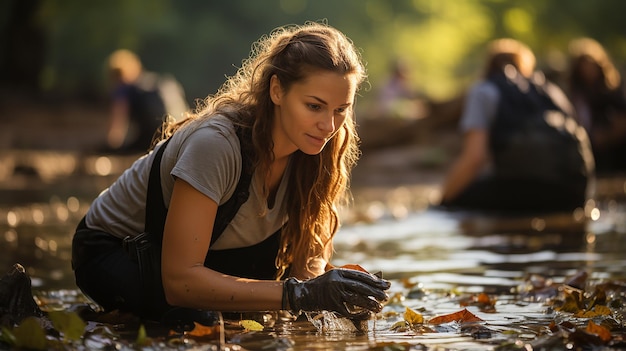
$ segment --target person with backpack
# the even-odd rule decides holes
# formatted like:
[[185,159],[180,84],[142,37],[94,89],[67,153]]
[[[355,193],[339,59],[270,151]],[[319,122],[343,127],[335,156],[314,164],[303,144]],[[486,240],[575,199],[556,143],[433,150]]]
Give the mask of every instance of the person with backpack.
[[116,153],[144,153],[149,149],[163,122],[167,118],[179,119],[188,108],[185,98],[184,90],[175,78],[170,75],[153,72],[144,69],[142,62],[134,52],[121,48],[110,55],[108,61],[109,70],[113,84],[113,90],[111,100],[111,109],[107,133],[107,144],[104,151]]
[[561,89],[546,80],[544,75],[535,71],[535,56],[525,44],[513,39],[506,38],[492,41],[489,46],[487,63],[484,79],[476,83],[468,93],[460,123],[460,127],[464,134],[461,153],[452,165],[443,185],[441,205],[449,209],[473,210],[520,214],[570,211],[583,206],[588,196],[588,185],[593,175],[594,163],[587,134],[577,121],[574,109]]
[[196,321],[210,324],[215,311],[259,311],[284,310],[294,312],[327,310],[355,320],[366,319],[382,309],[381,302],[387,298],[388,281],[358,269],[336,268],[330,264],[333,237],[340,226],[337,207],[347,193],[350,172],[358,157],[358,138],[355,127],[354,107],[357,90],[367,76],[358,51],[343,33],[325,23],[309,22],[301,26],[287,26],[279,28],[255,43],[253,52],[234,76],[229,77],[215,95],[210,95],[190,118],[167,126],[165,136],[151,152],[140,158],[94,201],[73,237],[73,266],[78,287],[106,310],[128,311],[146,319],[167,323]]

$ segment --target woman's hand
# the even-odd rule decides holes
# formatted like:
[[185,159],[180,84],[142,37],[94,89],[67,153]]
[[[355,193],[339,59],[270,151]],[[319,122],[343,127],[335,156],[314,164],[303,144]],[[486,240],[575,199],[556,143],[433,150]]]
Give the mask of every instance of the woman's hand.
[[283,308],[288,301],[289,309],[297,313],[301,311],[313,311],[326,310],[335,312],[352,319],[368,319],[372,313],[379,312],[383,307],[380,302],[389,299],[385,291],[390,288],[390,282],[371,274],[355,270],[338,268],[330,270],[318,277],[305,281],[300,281],[295,278],[288,278],[284,283],[283,300]]

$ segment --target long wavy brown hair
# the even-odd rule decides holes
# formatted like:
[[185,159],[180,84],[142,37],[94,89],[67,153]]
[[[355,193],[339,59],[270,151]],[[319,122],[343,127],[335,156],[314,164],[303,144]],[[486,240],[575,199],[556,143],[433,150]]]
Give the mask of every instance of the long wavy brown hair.
[[[236,74],[228,78],[216,94],[208,97],[185,120],[165,125],[161,138],[169,137],[177,130],[195,120],[209,118],[217,114],[228,116],[234,123],[248,132],[249,140],[242,140],[242,146],[253,149],[256,172],[266,176],[274,159],[272,134],[274,105],[270,97],[270,78],[276,74],[285,92],[295,83],[304,80],[308,75],[320,70],[350,75],[356,82],[358,88],[366,79],[366,72],[359,52],[348,38],[338,30],[324,23],[308,22],[301,26],[291,25],[278,28],[254,43],[249,58],[243,61]],[[282,230],[280,248],[276,258],[277,279],[281,279],[289,267],[300,267],[311,273],[311,258],[322,257],[329,261],[332,251],[332,239],[340,225],[336,206],[348,200],[350,173],[359,156],[358,144],[359,140],[355,127],[354,110],[350,110],[346,121],[318,155],[308,155],[298,150],[292,155],[288,184],[288,198],[283,206],[287,210],[288,221]],[[267,197],[268,190],[264,189]]]

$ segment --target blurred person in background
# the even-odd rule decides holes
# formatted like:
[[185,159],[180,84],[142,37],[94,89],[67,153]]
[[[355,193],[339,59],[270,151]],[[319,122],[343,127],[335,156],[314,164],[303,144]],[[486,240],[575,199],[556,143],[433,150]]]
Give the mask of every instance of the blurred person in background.
[[616,68],[603,46],[595,40],[590,38],[579,38],[571,41],[569,46],[570,62],[568,94],[582,123],[589,135],[598,173],[626,172],[626,97],[619,72]]
[[463,139],[461,153],[452,165],[443,185],[441,205],[450,209],[477,210],[503,212],[527,213],[570,211],[585,204],[589,177],[593,175],[593,161],[586,132],[578,124],[571,104],[561,89],[546,80],[540,72],[535,72],[535,56],[525,44],[513,39],[506,38],[492,41],[489,45],[485,72],[482,80],[474,84],[467,95],[460,123]]
[[389,76],[377,93],[377,112],[380,117],[395,117],[412,119],[417,118],[424,117],[427,112],[426,102],[422,94],[412,86],[410,66],[403,60],[397,59],[392,62]]
[[129,50],[121,49],[112,53],[107,61],[113,86],[111,112],[108,126],[106,151],[124,153],[141,153],[149,150],[156,133],[167,116],[178,120],[188,108],[182,86],[171,75],[159,74],[145,70],[139,57]]

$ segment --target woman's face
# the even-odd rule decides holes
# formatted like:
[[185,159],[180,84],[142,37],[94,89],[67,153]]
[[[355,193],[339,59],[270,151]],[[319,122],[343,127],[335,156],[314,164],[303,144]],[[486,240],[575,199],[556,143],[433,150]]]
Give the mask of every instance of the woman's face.
[[312,155],[320,153],[326,144],[343,125],[346,117],[351,115],[356,91],[356,80],[353,74],[340,74],[329,71],[318,70],[312,72],[302,81],[294,83],[288,91],[284,90],[276,76],[272,77],[270,88],[271,99],[275,105],[274,112],[274,122],[273,137],[275,158],[279,158],[300,150],[306,154]]

